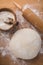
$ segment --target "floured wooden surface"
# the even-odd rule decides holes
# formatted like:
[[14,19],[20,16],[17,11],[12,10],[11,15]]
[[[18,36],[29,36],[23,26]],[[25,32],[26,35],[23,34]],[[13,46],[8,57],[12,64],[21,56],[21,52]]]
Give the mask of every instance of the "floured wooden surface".
[[[22,60],[22,59],[18,59],[15,56],[13,56],[13,54],[11,52],[9,52],[9,50],[8,50],[7,46],[8,47],[8,45],[11,39],[12,35],[14,34],[14,32],[13,33],[11,31],[15,31],[15,29],[13,29],[7,32],[0,31],[0,65],[43,65],[43,41],[42,41],[42,48],[41,48],[40,54],[35,59],[32,60]],[[17,17],[18,17],[18,20],[19,20],[20,24],[16,27],[16,30],[20,29],[25,27],[29,27],[29,28],[31,27],[31,28],[36,30],[32,25],[30,25],[30,23],[27,22],[27,20],[24,20],[24,18],[21,19],[22,16],[19,16],[20,14],[18,13],[18,16]],[[6,8],[7,7],[7,8],[10,8],[14,12],[16,10],[16,7],[14,6],[14,4],[12,4],[12,1],[14,1],[14,0],[4,0],[4,2],[3,2],[3,0],[0,1],[0,9],[4,7]],[[43,8],[42,8],[43,3],[41,1],[40,4],[42,3],[42,5],[41,5],[41,10],[39,6],[39,9],[40,11],[43,11]],[[37,3],[37,0],[34,1],[34,0],[33,0],[33,2],[32,2],[32,0],[31,0],[31,2],[29,2],[31,4],[31,3]],[[43,34],[41,34],[43,40]],[[6,6],[8,4],[8,6]],[[21,20],[21,23],[20,20]],[[38,8],[36,7],[38,9]],[[22,22],[22,21],[24,21]],[[11,34],[13,34],[11,35]],[[41,0],[42,1],[42,0]],[[5,3],[6,2],[6,3]],[[9,2],[10,2],[10,3]],[[4,3],[4,4],[3,3]],[[9,3],[9,4],[8,3]],[[11,4],[12,4],[12,5]],[[37,6],[37,5],[36,6]],[[13,7],[12,7],[13,6]],[[16,12],[17,13],[17,12]],[[19,16],[19,17],[18,16]],[[20,19],[20,20],[19,20]],[[22,19],[23,19],[23,20]]]
[[9,56],[2,57],[0,53],[0,65],[39,65],[37,64],[42,65],[43,65],[43,55],[42,54],[37,57],[35,59],[28,61],[30,60],[25,61],[23,60],[19,60],[19,63],[13,63],[13,62],[10,58]]
[[[39,31],[43,33],[43,6],[40,2],[40,0],[34,0],[36,1],[32,0],[28,1],[30,0],[25,1],[27,0],[23,1],[24,0],[14,0],[14,4],[23,12],[23,16],[33,25],[35,26],[33,27],[36,27]],[[41,2],[43,2],[42,0]]]
[[[8,46],[12,36],[10,36],[11,32],[14,32],[12,31],[10,32],[9,30],[8,32],[3,32],[3,31],[0,31],[0,65],[4,64],[3,65],[6,65],[7,64],[7,65],[27,65],[30,64],[30,65],[34,65],[35,63],[36,65],[39,64],[40,65],[40,64],[43,64],[43,61],[42,60],[43,60],[43,46],[40,52],[40,54],[34,59],[33,60],[22,60],[22,59],[18,59],[9,51]],[[27,20],[24,19],[23,16],[21,15],[21,12],[19,10],[18,11],[16,11],[16,17],[17,17],[17,19],[19,21],[20,24],[17,26],[17,31],[19,29],[27,27],[26,28],[31,28],[35,30],[36,30],[32,25],[30,25],[30,23],[27,22]],[[17,12],[19,12],[18,14]],[[15,30],[14,30],[15,31]],[[13,33],[14,34],[14,33]],[[42,45],[43,45],[43,44]],[[40,62],[40,63],[39,63]]]
[[17,1],[19,0],[14,0],[14,3],[16,3],[21,7],[19,8],[23,8],[23,6],[28,5],[29,8],[32,9],[33,13],[34,11],[35,13],[36,14],[41,18],[43,19],[43,0],[21,0]]

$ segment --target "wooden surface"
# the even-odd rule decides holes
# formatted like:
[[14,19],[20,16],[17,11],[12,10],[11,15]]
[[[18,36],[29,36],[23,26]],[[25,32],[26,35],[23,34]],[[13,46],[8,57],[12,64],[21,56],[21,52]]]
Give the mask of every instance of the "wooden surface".
[[[41,0],[42,1],[38,0],[14,0],[15,5],[20,9],[22,10],[23,14],[24,17],[33,25],[41,32],[43,33],[43,4],[42,3],[43,1]],[[28,7],[29,7],[29,8],[28,9]],[[42,14],[41,15],[41,13],[42,13]]]
[[0,0],[0,9],[5,8],[7,8],[13,11],[14,13],[16,9],[16,7],[13,3],[13,0]]
[[[29,7],[32,8],[33,8],[32,12],[31,9],[26,10],[23,12],[23,16],[33,25],[41,32],[43,33],[43,0],[39,1],[40,0],[10,0],[12,1],[8,0],[1,0],[0,3],[0,8],[8,8],[12,10],[14,13],[17,8],[15,5],[15,1],[17,3],[21,10],[22,8],[25,4],[29,4]],[[36,12],[34,12],[35,9]],[[31,6],[32,7],[30,7],[30,6]],[[38,12],[38,13],[37,14],[37,12]],[[27,16],[27,14],[28,14],[28,15]],[[31,14],[31,15],[30,16],[30,14]]]
[[[14,13],[16,9],[17,9],[15,5],[13,3],[14,0],[0,0],[0,9],[3,8],[8,8],[12,10]],[[35,59],[31,60],[24,61],[26,62],[26,65],[43,65],[43,54],[39,54]],[[0,53],[0,65],[18,65],[17,63],[15,64],[13,62],[10,57],[11,56],[7,56],[3,57]],[[43,0],[40,0],[40,4],[42,4],[40,7],[37,7],[38,10],[42,11],[43,8],[42,8],[43,3],[42,2]],[[32,0],[30,1],[28,0],[29,2],[29,4],[33,4],[34,2],[34,4],[39,0]],[[23,4],[25,2],[26,3],[28,1],[26,0],[26,1],[24,0]],[[21,3],[21,1],[23,0],[20,0],[20,5]],[[23,63],[19,64],[22,65],[22,64]],[[4,44],[4,43],[3,42],[3,44]],[[21,59],[21,61],[22,61],[22,60]]]
[[[35,59],[31,60],[24,61],[26,62],[26,65],[43,65],[43,55],[41,54],[42,55],[38,55]],[[0,54],[0,65],[19,65],[16,63],[14,64],[10,57],[8,56],[2,57]],[[23,65],[25,64],[20,63]],[[21,59],[21,61],[22,61],[22,60]]]

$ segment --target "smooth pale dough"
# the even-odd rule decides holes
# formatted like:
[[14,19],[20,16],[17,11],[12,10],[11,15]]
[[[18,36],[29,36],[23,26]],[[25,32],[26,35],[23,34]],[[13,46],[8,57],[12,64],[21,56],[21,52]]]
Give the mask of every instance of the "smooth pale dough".
[[27,59],[32,59],[36,57],[40,50],[41,46],[41,40],[40,36],[37,32],[33,30],[28,28],[23,28],[25,29],[21,29],[16,32],[13,36],[9,44],[9,48],[14,55],[18,58]]

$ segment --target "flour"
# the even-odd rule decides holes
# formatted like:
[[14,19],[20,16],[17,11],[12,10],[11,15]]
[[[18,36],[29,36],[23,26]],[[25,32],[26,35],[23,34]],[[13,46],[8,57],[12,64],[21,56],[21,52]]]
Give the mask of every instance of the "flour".
[[[0,52],[3,58],[4,57],[7,55],[9,55],[14,63],[14,64],[17,63],[19,65],[27,65],[26,61],[21,59],[21,60],[16,58],[13,54],[9,49],[9,45],[8,45],[11,39],[9,38],[9,34],[4,33],[0,32],[0,38],[3,42],[3,39],[6,44],[6,46],[4,48],[2,44],[2,46],[0,46]],[[22,16],[22,12],[20,11],[16,11],[17,22],[18,20],[21,24],[24,23],[24,17]],[[40,54],[42,54],[43,52],[43,48],[41,48]],[[35,12],[37,11],[35,10],[34,10]],[[32,27],[34,28],[33,25]],[[27,6],[26,5],[26,7],[27,7]],[[26,20],[25,19],[25,21],[26,21]]]
[[24,13],[20,12],[22,11],[16,10],[15,14],[16,12],[16,15],[17,21],[21,23],[21,25],[24,21],[24,19],[22,15]]

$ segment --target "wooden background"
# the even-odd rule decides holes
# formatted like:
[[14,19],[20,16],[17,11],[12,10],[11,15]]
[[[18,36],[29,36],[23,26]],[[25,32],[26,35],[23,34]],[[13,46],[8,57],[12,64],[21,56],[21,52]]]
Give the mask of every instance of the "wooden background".
[[[12,10],[14,13],[17,8],[14,4],[14,0],[0,0],[0,9],[3,8],[8,8]],[[27,65],[43,65],[43,54],[39,54],[35,59],[31,60],[29,60],[25,61]],[[17,65],[19,64],[14,64],[9,56],[2,57],[1,53],[0,55],[0,65]],[[26,0],[25,2],[25,0],[22,2],[24,6],[24,1],[25,3],[28,2],[30,4],[34,4],[38,2],[38,0]],[[40,7],[36,7],[35,5],[36,9],[40,10],[38,11],[43,11],[43,0],[39,0],[41,1],[39,2],[41,6]],[[21,5],[21,1],[22,0],[19,0],[20,2],[19,4]],[[3,43],[4,45],[4,42]],[[16,1],[17,1],[17,0],[16,0]]]

